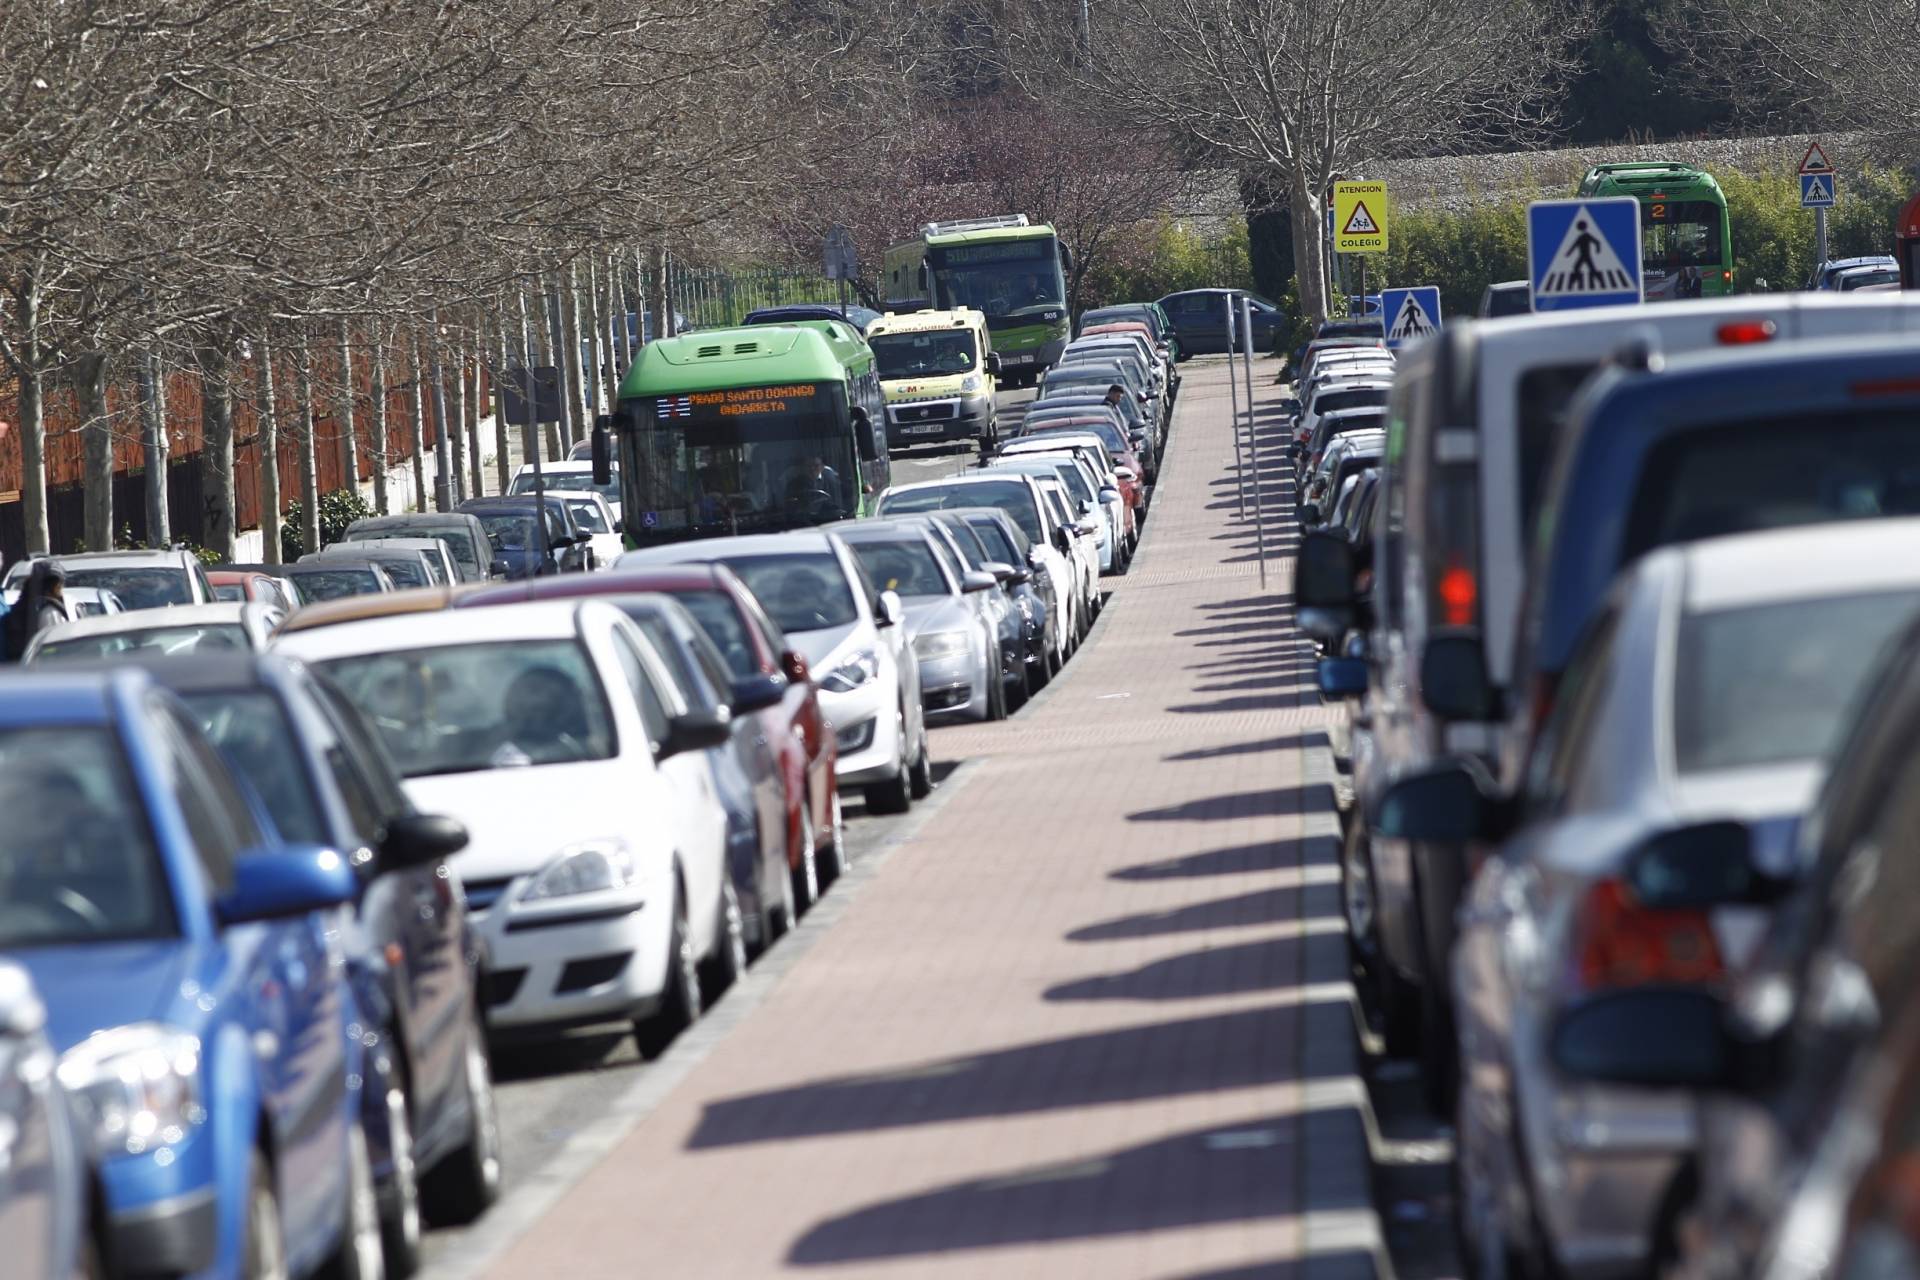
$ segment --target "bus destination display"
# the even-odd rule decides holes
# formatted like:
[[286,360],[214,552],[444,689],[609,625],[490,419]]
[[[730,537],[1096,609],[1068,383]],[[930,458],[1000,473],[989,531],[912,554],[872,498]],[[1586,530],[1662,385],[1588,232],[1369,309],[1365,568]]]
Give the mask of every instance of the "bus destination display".
[[728,389],[691,393],[660,398],[656,401],[658,418],[662,420],[712,421],[811,409],[820,389],[819,384],[792,384],[786,385]]

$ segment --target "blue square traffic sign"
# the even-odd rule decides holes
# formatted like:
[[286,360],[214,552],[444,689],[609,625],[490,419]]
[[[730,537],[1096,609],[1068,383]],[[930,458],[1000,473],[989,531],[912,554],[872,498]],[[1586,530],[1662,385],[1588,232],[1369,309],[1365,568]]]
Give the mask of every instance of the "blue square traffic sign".
[[1380,312],[1388,346],[1395,349],[1437,331],[1441,322],[1440,290],[1432,285],[1414,288],[1383,289],[1380,294]]
[[1639,202],[1630,196],[1533,202],[1528,213],[1529,279],[1534,312],[1642,302],[1643,296],[1642,265]]
[[1801,193],[1801,207],[1806,208],[1830,208],[1836,204],[1837,188],[1835,175],[1831,173],[1804,173],[1800,175]]

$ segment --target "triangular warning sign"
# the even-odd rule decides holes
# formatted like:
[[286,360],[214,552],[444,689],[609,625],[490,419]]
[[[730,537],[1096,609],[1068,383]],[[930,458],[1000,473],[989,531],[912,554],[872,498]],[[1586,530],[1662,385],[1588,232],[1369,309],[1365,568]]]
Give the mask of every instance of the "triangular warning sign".
[[1800,165],[1799,172],[1805,174],[1832,172],[1832,166],[1820,145],[1816,142],[1810,145]]
[[1536,297],[1550,297],[1617,293],[1637,290],[1636,280],[1614,249],[1599,232],[1590,210],[1584,205],[1578,208],[1558,248],[1548,264],[1542,279],[1532,290]]
[[1415,295],[1410,293],[1406,297],[1387,335],[1389,342],[1397,344],[1429,335],[1435,330],[1433,318],[1427,314]]
[[1381,234],[1380,229],[1363,201],[1357,201],[1341,233],[1344,236],[1368,236]]

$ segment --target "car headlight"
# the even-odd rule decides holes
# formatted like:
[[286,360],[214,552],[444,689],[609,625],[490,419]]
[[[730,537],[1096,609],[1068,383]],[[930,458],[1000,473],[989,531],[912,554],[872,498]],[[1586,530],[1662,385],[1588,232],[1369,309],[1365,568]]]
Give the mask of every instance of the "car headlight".
[[962,393],[976,393],[982,390],[982,378],[976,374],[968,374],[961,380],[960,389]]
[[924,661],[955,656],[966,653],[969,648],[969,638],[965,632],[956,630],[922,634],[914,640],[913,645],[916,655]]
[[179,1143],[206,1118],[199,1087],[200,1040],[195,1035],[158,1023],[137,1023],[97,1033],[63,1054],[58,1070],[59,1080],[74,1100],[76,1112],[96,1158],[125,1154],[134,1155]]
[[850,692],[878,676],[880,667],[878,653],[871,649],[865,649],[853,655],[832,670],[820,682],[823,688],[837,692]]
[[636,876],[632,855],[623,841],[609,839],[585,842],[563,849],[546,864],[521,896],[521,902],[548,899],[623,888],[631,884]]

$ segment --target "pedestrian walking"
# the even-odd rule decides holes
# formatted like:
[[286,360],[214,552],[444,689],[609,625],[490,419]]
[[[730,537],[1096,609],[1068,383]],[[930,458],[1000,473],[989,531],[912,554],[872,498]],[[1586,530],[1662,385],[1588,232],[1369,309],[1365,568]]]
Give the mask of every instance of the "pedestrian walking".
[[5,660],[19,662],[32,640],[41,630],[68,622],[69,615],[64,599],[65,570],[54,560],[42,559],[34,562],[24,583],[18,602],[6,612],[3,625]]

